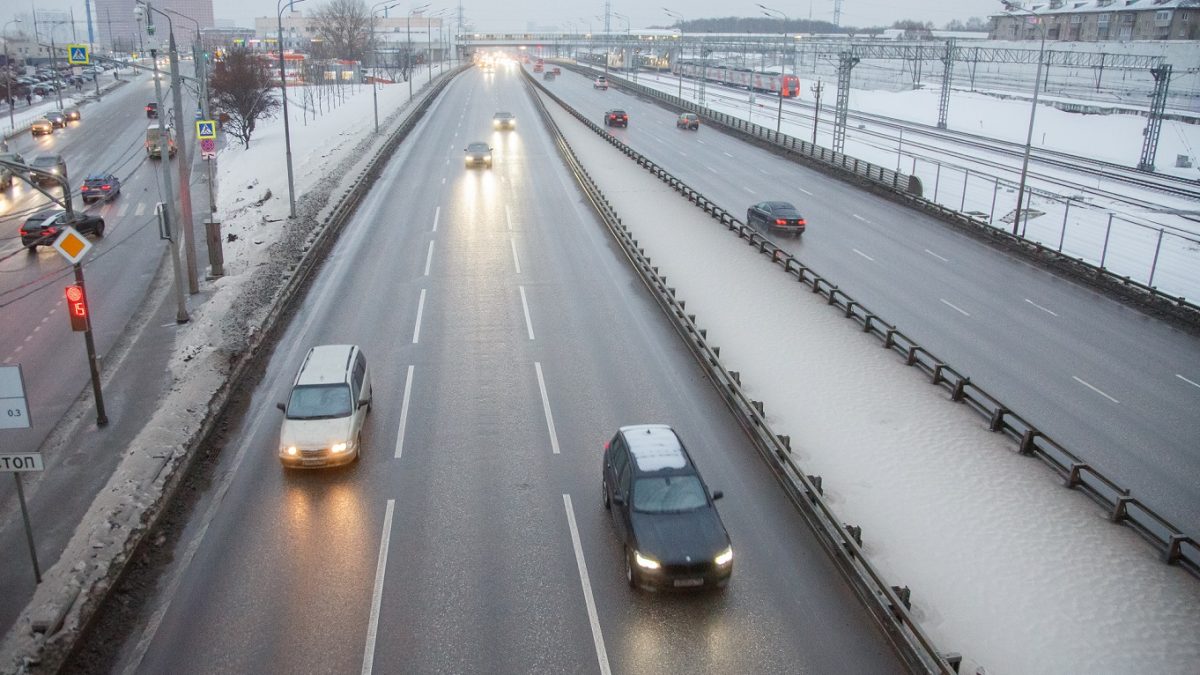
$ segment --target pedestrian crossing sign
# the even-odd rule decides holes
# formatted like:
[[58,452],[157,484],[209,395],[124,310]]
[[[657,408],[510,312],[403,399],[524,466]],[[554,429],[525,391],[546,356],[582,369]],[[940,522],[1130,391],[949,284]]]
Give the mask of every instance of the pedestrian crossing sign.
[[196,123],[196,128],[197,138],[201,140],[216,138],[216,125],[215,120],[198,120]]
[[78,44],[67,44],[68,56],[68,62],[72,65],[86,65],[90,64],[90,57],[88,45]]

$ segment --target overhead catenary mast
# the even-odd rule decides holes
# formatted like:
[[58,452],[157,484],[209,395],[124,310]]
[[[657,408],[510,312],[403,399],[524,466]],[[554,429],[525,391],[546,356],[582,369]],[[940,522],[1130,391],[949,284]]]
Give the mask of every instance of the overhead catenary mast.
[[833,23],[835,27],[840,27],[840,22],[843,0],[834,0],[834,4]]

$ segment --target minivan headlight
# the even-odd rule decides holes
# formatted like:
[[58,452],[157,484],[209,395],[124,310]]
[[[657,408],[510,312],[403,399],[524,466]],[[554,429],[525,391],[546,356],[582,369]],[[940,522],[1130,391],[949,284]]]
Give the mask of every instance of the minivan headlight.
[[643,568],[653,570],[659,569],[662,565],[658,562],[644,556],[639,552],[635,551],[635,561],[637,565]]
[[724,566],[730,564],[732,560],[733,554],[731,546],[726,548],[726,549],[717,555],[714,559],[714,563],[718,566]]
[[294,456],[299,452],[295,446],[290,446],[285,449],[286,454],[290,456]]
[[334,454],[338,454],[347,451],[347,443],[342,441],[341,443],[337,443],[331,446],[331,452]]

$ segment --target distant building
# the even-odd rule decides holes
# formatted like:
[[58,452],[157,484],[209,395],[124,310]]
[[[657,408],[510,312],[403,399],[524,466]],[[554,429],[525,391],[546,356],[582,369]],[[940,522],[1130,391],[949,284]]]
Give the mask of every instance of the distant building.
[[1042,30],[1038,22],[1045,26],[1046,41],[1075,42],[1157,40],[1200,40],[1200,0],[1045,0],[1024,5],[1023,10],[991,16],[990,38],[1000,40],[1042,40]]
[[[144,24],[140,26],[134,15],[135,0],[93,0],[95,29],[97,40],[103,48],[122,53],[148,49],[153,45],[165,50],[168,37],[168,20],[156,11],[152,19],[156,30],[154,36],[148,35]],[[171,15],[171,21],[174,25],[177,48],[181,51],[190,51],[198,23],[201,29],[214,27],[212,0],[160,0],[152,3],[155,10],[171,10],[185,16]]]
[[[443,40],[449,40],[449,33],[443,29],[442,19],[413,14],[412,18],[405,16],[377,17],[375,21],[375,39],[377,48],[382,52],[406,48],[410,43],[414,51],[424,51],[432,46],[435,52]],[[296,11],[283,15],[282,20],[283,43],[285,50],[309,52],[314,42],[320,42],[317,20]],[[277,49],[280,24],[278,17],[256,17],[255,22],[255,37],[258,48]]]

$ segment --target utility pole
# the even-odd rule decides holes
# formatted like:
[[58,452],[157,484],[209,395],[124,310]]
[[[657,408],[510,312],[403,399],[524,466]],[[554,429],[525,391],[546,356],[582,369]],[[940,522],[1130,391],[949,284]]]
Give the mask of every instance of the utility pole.
[[812,144],[815,146],[817,142],[817,129],[819,121],[819,117],[821,108],[821,96],[823,87],[822,83],[819,79],[813,88],[815,96],[815,102],[814,117],[812,137]]
[[179,192],[181,217],[180,221],[183,230],[189,295],[199,293],[194,228],[190,184],[190,166],[187,141],[190,134],[186,133],[182,95],[182,80],[180,76],[176,41],[172,26],[169,30],[169,59],[172,82],[173,100],[177,133]]

